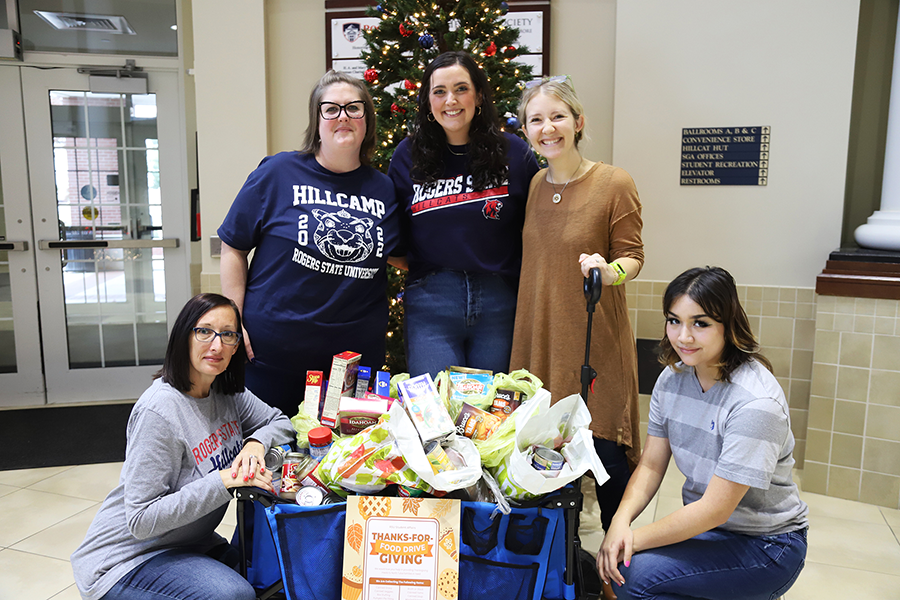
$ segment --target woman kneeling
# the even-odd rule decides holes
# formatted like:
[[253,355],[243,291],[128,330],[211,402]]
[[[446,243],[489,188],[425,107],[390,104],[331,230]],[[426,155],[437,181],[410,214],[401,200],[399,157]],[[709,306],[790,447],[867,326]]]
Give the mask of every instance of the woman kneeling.
[[[602,580],[615,582],[617,598],[769,600],[782,594],[794,583],[805,561],[808,509],[791,477],[794,443],[785,395],[771,371],[771,365],[759,352],[731,275],[722,268],[713,267],[687,270],[670,283],[662,299],[667,331],[661,342],[661,360],[667,367],[653,388],[646,445],[597,557]],[[658,491],[671,456],[686,479],[682,493],[685,506],[656,522],[631,530],[631,524]]]

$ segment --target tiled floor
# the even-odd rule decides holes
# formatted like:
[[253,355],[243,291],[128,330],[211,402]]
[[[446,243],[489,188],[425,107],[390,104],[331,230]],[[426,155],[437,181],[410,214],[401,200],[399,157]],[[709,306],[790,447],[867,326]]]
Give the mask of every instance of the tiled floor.
[[[78,600],[80,596],[75,588],[68,558],[80,541],[107,492],[117,483],[121,463],[8,471],[0,471],[0,600]],[[900,511],[803,492],[803,497],[810,507],[810,546],[806,567],[795,585],[785,596],[785,600],[900,600]],[[683,478],[673,466],[667,475],[660,492],[637,522],[648,520],[668,514],[680,506],[680,488]],[[591,485],[586,482],[581,534],[585,548],[595,553],[601,541],[598,509]],[[228,538],[234,530],[235,518],[233,509],[218,530]]]

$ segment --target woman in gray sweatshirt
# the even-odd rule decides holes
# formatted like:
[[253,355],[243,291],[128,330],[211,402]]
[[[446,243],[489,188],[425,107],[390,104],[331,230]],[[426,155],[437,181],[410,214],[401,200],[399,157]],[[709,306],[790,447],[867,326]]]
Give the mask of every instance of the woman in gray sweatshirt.
[[244,352],[240,314],[232,301],[218,294],[199,294],[186,303],[173,326],[162,369],[134,406],[127,427],[126,456],[118,486],[108,495],[87,532],[86,538],[71,557],[76,583],[84,599],[127,600],[168,598],[180,600],[255,599],[254,589],[235,571],[236,551],[214,531],[224,515],[234,487],[251,485],[272,491],[271,476],[264,467],[264,453],[269,446],[287,443],[295,436],[290,421],[280,411],[265,404],[244,387]]

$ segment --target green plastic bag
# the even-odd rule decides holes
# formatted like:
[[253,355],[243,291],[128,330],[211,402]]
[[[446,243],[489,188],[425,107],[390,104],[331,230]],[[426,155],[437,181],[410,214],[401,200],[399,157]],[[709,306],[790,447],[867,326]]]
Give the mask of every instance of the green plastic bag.
[[[309,448],[308,434],[311,429],[322,426],[316,418],[304,412],[302,406],[298,414],[291,418],[291,422],[296,434],[296,444],[298,449]],[[341,438],[339,431],[332,429],[332,438],[333,442]]]

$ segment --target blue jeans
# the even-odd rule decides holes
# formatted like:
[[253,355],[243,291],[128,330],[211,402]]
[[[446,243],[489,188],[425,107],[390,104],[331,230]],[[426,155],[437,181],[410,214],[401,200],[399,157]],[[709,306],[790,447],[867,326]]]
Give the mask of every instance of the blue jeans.
[[433,376],[450,366],[464,366],[491,370],[496,373],[508,371],[515,317],[517,291],[498,275],[453,271],[438,271],[412,281],[407,281],[404,296],[406,352],[410,376],[429,373]]
[[131,571],[103,596],[104,600],[255,600],[256,594],[252,586],[228,564],[237,565],[237,551],[233,546],[222,544],[206,555],[179,550],[172,550],[161,553]]
[[629,568],[620,563],[619,570],[625,581],[625,585],[611,584],[619,600],[686,600],[692,598],[715,600],[772,600],[782,595],[792,586],[803,567],[807,550],[806,529],[773,536],[750,536],[714,529],[682,542],[633,554]]

